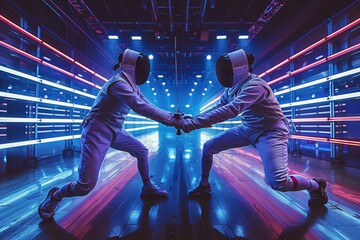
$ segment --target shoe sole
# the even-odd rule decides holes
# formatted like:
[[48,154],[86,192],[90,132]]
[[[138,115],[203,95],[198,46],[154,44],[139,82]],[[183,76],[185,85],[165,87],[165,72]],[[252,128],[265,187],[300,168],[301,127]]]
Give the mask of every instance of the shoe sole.
[[326,191],[327,184],[325,180],[323,179],[313,179],[318,182],[319,185],[323,188],[324,188],[326,198],[322,201],[311,201],[311,199],[308,200],[308,205],[311,206],[321,206],[325,205],[328,201],[328,199]]
[[202,196],[203,195],[207,195],[211,193],[211,189],[210,189],[197,193],[188,193],[188,196],[193,197]]
[[168,197],[168,196],[167,192],[166,194],[146,194],[142,193],[139,195],[143,198],[164,198]]
[[41,211],[40,209],[42,205],[43,205],[50,195],[51,194],[59,189],[60,188],[54,187],[56,188],[52,188],[48,193],[47,196],[41,204],[39,205],[38,210],[39,215],[42,219],[46,221],[47,220],[52,219],[55,213],[55,211],[50,217],[46,217],[42,216]]

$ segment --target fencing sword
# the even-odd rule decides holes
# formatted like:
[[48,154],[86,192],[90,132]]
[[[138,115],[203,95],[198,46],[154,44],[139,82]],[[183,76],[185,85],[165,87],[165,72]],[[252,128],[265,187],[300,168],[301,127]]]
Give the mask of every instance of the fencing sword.
[[[182,114],[181,115],[179,104],[179,95],[178,82],[178,78],[177,61],[177,48],[176,35],[175,37],[174,43],[175,47],[174,63],[175,67],[175,75],[176,93],[176,100],[177,110],[174,114],[174,115],[176,119],[180,119]],[[178,128],[176,132],[176,135],[180,135],[182,134],[181,129]]]

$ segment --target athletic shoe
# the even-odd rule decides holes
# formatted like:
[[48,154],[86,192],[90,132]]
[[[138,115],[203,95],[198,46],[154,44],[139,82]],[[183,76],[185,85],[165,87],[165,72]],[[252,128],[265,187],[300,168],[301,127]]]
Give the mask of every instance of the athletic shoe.
[[325,179],[321,178],[316,178],[312,179],[315,180],[319,185],[319,189],[309,192],[310,198],[308,201],[308,205],[311,206],[320,206],[326,204],[328,201],[328,197],[326,191],[326,184],[327,186]]
[[152,183],[150,187],[143,187],[141,193],[141,197],[147,198],[158,197],[167,197],[168,195],[166,191],[167,190],[162,189],[159,187],[153,184]]
[[61,200],[57,201],[53,200],[52,199],[53,194],[60,188],[55,187],[51,189],[50,189],[47,196],[43,202],[39,205],[38,212],[40,216],[43,220],[47,220],[53,218],[54,214],[55,214],[55,210]]
[[203,185],[199,183],[199,185],[191,189],[188,193],[188,195],[194,197],[194,196],[198,196],[206,194],[209,194],[211,192],[211,188],[210,184],[208,185]]

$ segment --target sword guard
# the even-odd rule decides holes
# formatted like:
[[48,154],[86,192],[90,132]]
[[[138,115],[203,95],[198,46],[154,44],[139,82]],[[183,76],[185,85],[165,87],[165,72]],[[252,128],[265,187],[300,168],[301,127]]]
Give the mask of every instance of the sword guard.
[[[174,115],[176,119],[180,119],[182,114],[180,113],[182,112],[178,111],[174,113]],[[181,135],[182,133],[181,129],[178,129],[177,127],[176,135]]]

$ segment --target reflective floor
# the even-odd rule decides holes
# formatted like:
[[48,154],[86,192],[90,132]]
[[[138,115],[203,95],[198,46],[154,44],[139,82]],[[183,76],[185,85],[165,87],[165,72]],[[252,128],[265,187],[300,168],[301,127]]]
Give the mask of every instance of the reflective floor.
[[110,150],[103,164],[96,188],[87,196],[63,199],[52,222],[42,222],[37,213],[38,206],[51,188],[76,179],[79,156],[51,158],[39,162],[38,168],[25,171],[21,174],[1,178],[0,191],[0,239],[83,239],[180,240],[267,239],[360,239],[360,170],[331,165],[327,162],[301,157],[291,157],[289,163],[291,172],[305,175],[309,178],[319,176],[324,177],[328,182],[329,203],[323,207],[309,208],[307,204],[308,196],[307,191],[281,193],[273,190],[265,184],[262,166],[255,149],[249,147],[230,150],[216,155],[211,177],[212,195],[199,199],[189,199],[186,192],[195,184],[200,174],[201,145],[220,131],[214,130],[197,130],[188,135],[177,136],[171,128],[167,131],[155,131],[138,137],[149,149],[152,180],[167,190],[170,196],[164,200],[144,200],[140,198],[141,180],[137,171],[135,159],[126,153]]

